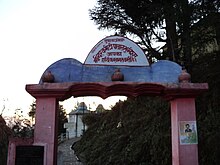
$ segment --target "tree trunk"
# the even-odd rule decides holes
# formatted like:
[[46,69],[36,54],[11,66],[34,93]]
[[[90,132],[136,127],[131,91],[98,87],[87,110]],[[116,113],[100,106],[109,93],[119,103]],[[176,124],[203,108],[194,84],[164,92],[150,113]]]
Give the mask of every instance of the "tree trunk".
[[165,17],[166,28],[167,42],[166,40],[167,48],[167,54],[170,60],[177,62],[179,62],[178,47],[177,35],[176,28],[176,22],[174,12],[175,14],[174,9],[172,2],[167,2],[164,6],[165,13],[164,11]]
[[192,50],[191,43],[190,20],[191,11],[190,10],[188,0],[181,0],[179,1],[180,5],[180,10],[182,10],[182,14],[181,12],[182,18],[182,35],[181,39],[183,51],[183,55],[184,65],[189,73],[191,73],[192,67]]

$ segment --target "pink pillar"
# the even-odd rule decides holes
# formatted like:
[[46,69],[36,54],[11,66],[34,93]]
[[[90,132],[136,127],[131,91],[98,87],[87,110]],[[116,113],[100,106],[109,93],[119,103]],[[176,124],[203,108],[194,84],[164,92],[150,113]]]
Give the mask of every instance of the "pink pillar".
[[58,112],[57,107],[58,103],[56,99],[56,98],[41,97],[36,99],[36,122],[34,133],[34,145],[40,145],[44,146],[44,164],[47,165],[56,165],[57,163],[57,118]]
[[[170,101],[171,103],[171,116],[172,136],[172,164],[175,165],[198,165],[198,151],[197,140],[193,141],[188,141],[186,137],[189,135],[196,135],[197,137],[196,122],[195,98],[177,98]],[[189,123],[191,127],[191,129],[193,133],[185,133],[188,132],[184,130],[187,123]]]

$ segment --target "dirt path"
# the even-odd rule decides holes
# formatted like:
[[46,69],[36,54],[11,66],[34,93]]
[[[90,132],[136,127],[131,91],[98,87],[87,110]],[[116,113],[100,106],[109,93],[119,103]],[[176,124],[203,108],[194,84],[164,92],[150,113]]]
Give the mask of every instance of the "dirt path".
[[83,165],[79,160],[78,161],[76,156],[77,155],[75,155],[73,150],[71,148],[72,144],[80,139],[81,138],[74,138],[67,140],[63,142],[60,145],[59,143],[58,150],[58,165]]

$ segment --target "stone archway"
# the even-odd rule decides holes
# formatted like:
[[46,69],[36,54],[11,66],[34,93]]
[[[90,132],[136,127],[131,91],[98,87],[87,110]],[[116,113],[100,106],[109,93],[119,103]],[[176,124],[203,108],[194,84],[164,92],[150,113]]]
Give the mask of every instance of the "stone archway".
[[[36,98],[36,120],[33,145],[44,146],[44,165],[55,165],[57,152],[57,119],[58,115],[57,108],[58,102],[72,97],[87,96],[99,96],[103,98],[116,95],[122,95],[130,97],[143,96],[159,96],[168,100],[171,105],[172,148],[172,165],[198,165],[198,156],[197,141],[193,142],[189,141],[184,141],[185,133],[183,130],[183,124],[188,123],[194,126],[194,133],[197,133],[196,126],[196,117],[195,100],[196,96],[209,89],[207,83],[191,83],[189,74],[182,70],[178,64],[168,61],[158,61],[150,66],[144,54],[138,46],[130,40],[123,37],[115,36],[110,36],[100,41],[91,51],[84,64],[74,59],[62,59],[49,66],[43,74],[40,80],[39,84],[26,85],[27,92]],[[15,151],[11,151],[11,157]],[[8,164],[14,164],[9,162]]]
[[169,84],[147,83],[117,82],[111,82],[107,83],[47,83],[36,85],[27,85],[26,90],[33,96],[37,99],[36,123],[35,128],[34,143],[39,144],[46,145],[47,161],[49,164],[53,164],[56,159],[57,141],[56,137],[57,133],[56,128],[56,124],[57,113],[56,106],[58,101],[66,99],[72,96],[76,97],[83,96],[99,96],[103,98],[114,95],[121,94],[127,96],[137,96],[141,95],[152,96],[160,96],[165,98],[169,100],[171,104],[172,137],[172,146],[173,164],[176,165],[180,164],[183,165],[194,165],[198,164],[197,144],[181,145],[179,141],[180,137],[179,131],[179,127],[180,121],[196,121],[195,102],[195,97],[206,90],[207,90],[207,84],[197,84],[189,83]]

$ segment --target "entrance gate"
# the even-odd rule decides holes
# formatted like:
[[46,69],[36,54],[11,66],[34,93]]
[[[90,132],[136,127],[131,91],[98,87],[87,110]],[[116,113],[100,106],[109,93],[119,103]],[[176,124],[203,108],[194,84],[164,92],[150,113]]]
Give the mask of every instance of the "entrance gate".
[[[208,89],[208,83],[190,83],[190,75],[177,64],[169,61],[160,61],[150,65],[141,49],[132,41],[126,38],[117,36],[110,36],[100,41],[90,52],[84,64],[74,59],[63,59],[56,62],[47,68],[41,78],[39,84],[26,85],[26,91],[36,98],[36,121],[34,135],[33,145],[44,146],[44,165],[55,165],[57,161],[57,135],[58,101],[62,101],[71,97],[90,96],[99,96],[103,98],[116,95],[122,95],[130,97],[143,96],[159,96],[168,100],[171,105],[172,150],[172,165],[198,165],[198,151],[197,147],[198,143],[197,136],[196,120],[195,97]],[[13,164],[13,159],[9,159],[8,164]],[[9,151],[13,156],[13,147]]]

